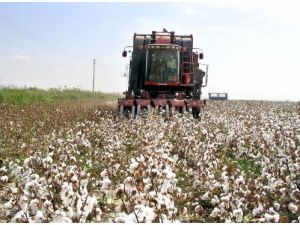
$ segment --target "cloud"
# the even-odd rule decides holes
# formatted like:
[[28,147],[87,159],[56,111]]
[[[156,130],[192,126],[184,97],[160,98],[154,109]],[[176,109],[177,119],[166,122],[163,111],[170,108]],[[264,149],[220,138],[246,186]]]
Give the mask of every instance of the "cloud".
[[29,56],[25,55],[16,54],[15,56],[11,57],[10,56],[10,60],[16,61],[18,62],[22,62],[31,63],[32,60],[31,59]]

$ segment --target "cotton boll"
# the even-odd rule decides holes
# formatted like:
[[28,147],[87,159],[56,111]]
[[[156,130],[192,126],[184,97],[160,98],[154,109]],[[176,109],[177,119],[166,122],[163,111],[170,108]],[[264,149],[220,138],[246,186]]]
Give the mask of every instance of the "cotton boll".
[[274,205],[275,209],[278,210],[280,209],[280,204],[277,202],[275,202]]
[[229,187],[229,183],[226,179],[222,186],[223,189],[225,193],[228,193],[229,191],[230,185]]
[[22,223],[29,222],[27,219],[28,217],[23,210],[21,210],[17,212],[11,220],[10,222],[13,223]]
[[23,166],[25,169],[29,168],[31,163],[31,158],[26,158],[24,161]]
[[131,163],[129,167],[129,169],[130,173],[134,173],[135,169],[137,168],[139,164],[135,159],[131,159]]
[[1,182],[7,182],[8,181],[8,177],[6,176],[1,176],[0,179]]
[[211,204],[213,205],[217,205],[219,202],[220,204],[220,202],[219,198],[215,195],[211,200]]
[[38,199],[34,199],[30,201],[29,208],[34,214],[39,210],[39,200]]
[[67,208],[66,215],[65,213],[66,217],[71,218],[73,218],[74,214],[74,211],[72,207],[68,206]]
[[281,194],[281,198],[285,198],[286,194],[286,188],[282,188],[279,190]]
[[211,211],[210,217],[214,218],[219,217],[219,215],[221,211],[219,208],[215,207],[212,212]]
[[267,213],[266,212],[264,216],[265,218],[268,222],[274,222],[273,219],[273,215]]
[[36,223],[40,223],[44,221],[43,220],[44,216],[42,211],[38,210],[36,213],[35,218],[34,216],[34,221],[32,222]]
[[86,211],[89,213],[92,212],[93,209],[97,202],[97,200],[95,196],[88,196],[87,199],[86,203],[87,205]]
[[242,209],[236,209],[234,210],[233,211],[233,217],[236,218],[236,222],[240,222],[238,223],[242,222],[243,217],[243,213]]
[[13,201],[11,198],[8,202],[4,203],[3,207],[5,208],[3,209],[11,209],[13,206],[12,200]]
[[225,196],[221,197],[221,201],[222,201],[226,203],[228,203],[230,200],[230,195]]
[[0,168],[0,172],[2,172],[6,173],[8,171],[6,167],[4,166]]
[[288,206],[288,209],[294,214],[296,214],[298,210],[298,206],[297,206],[292,202],[290,202]]
[[262,203],[259,202],[259,206],[258,207],[253,209],[252,212],[253,215],[256,216],[261,213],[263,212],[263,207]]
[[96,216],[95,220],[96,222],[100,222],[101,221],[101,217],[102,213],[101,209],[97,207],[96,210]]
[[207,191],[205,194],[201,196],[201,200],[209,200],[209,193]]
[[188,173],[189,176],[193,176],[194,174],[194,172],[192,168],[189,168],[187,173]]

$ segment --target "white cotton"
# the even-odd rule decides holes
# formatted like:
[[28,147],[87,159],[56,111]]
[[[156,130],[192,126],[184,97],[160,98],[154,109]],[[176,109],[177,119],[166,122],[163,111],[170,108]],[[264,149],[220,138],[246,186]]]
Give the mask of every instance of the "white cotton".
[[225,193],[228,193],[229,191],[230,186],[229,185],[228,180],[225,180],[222,186],[223,189]]
[[278,210],[280,209],[280,204],[277,202],[275,202],[274,205],[275,209]]
[[96,215],[95,222],[100,222],[101,221],[101,217],[102,213],[101,209],[97,207],[96,210]]
[[87,205],[87,209],[86,209],[88,213],[92,212],[93,209],[97,202],[97,200],[95,196],[88,196],[87,199],[86,203]]
[[39,175],[37,174],[31,174],[30,177],[31,180],[39,180]]
[[49,167],[48,163],[49,164],[50,164],[54,161],[53,160],[49,155],[41,161],[43,162],[43,167]]
[[147,206],[142,205],[138,205],[136,206],[135,207],[135,212],[138,216],[139,222],[150,223],[152,223],[156,217],[156,212],[155,214],[154,209]]
[[5,172],[3,173],[7,172],[7,168],[4,166],[0,168],[0,172]]
[[258,207],[253,209],[252,212],[253,215],[255,216],[263,212],[263,207],[262,203],[259,202],[259,206]]
[[279,215],[277,213],[273,215],[269,214],[270,213],[265,213],[264,216],[268,223],[269,222],[279,222]]
[[221,201],[226,203],[230,201],[230,195],[226,195],[226,196],[221,197]]
[[194,210],[197,214],[198,213],[202,210],[202,207],[198,205],[197,205]]
[[18,177],[21,173],[22,167],[21,167],[16,164],[14,164],[13,167],[13,172],[14,176]]
[[286,195],[286,188],[282,188],[278,190],[280,191],[281,194],[281,196],[283,199]]
[[215,195],[211,200],[211,204],[214,205],[218,205],[216,204],[220,203],[220,201],[218,197],[218,196]]
[[68,206],[67,209],[66,215],[68,218],[72,218],[74,215],[74,211],[72,207],[70,206]]
[[70,218],[63,216],[57,216],[53,218],[53,223],[72,223],[72,220]]
[[35,217],[33,218],[35,218],[33,222],[35,223],[39,223],[43,222],[43,220],[44,216],[42,211],[37,211]]
[[23,166],[25,169],[29,168],[31,160],[31,158],[26,158],[24,161]]
[[201,196],[201,200],[209,200],[209,193],[207,192]]
[[189,168],[187,173],[188,173],[189,176],[193,176],[194,174],[194,170],[191,168]]
[[109,175],[108,174],[107,169],[104,169],[100,174],[101,177],[105,177]]
[[135,159],[131,159],[131,163],[129,167],[129,169],[130,173],[134,173],[135,169],[139,166],[139,164]]
[[102,181],[100,181],[101,187],[101,191],[107,194],[109,190],[111,185],[111,181],[108,176],[104,176]]
[[38,199],[34,199],[30,201],[29,208],[35,213],[38,211],[39,207],[39,200]]
[[72,176],[71,180],[74,184],[75,183],[79,182],[77,175],[73,175],[75,176]]
[[235,181],[234,183],[237,185],[240,185],[245,183],[243,182],[245,182],[243,177],[241,174]]
[[12,200],[11,198],[8,202],[4,203],[3,207],[6,209],[11,209],[13,207]]
[[241,222],[242,222],[243,217],[243,213],[242,209],[237,209],[233,210],[233,217],[237,218],[236,219],[236,222],[240,223]]
[[160,192],[163,193],[161,194],[168,193],[168,190],[174,187],[172,186],[174,185],[172,185],[170,180],[165,180],[161,186],[160,188]]
[[79,196],[77,196],[76,209],[77,216],[78,215],[80,215],[82,211],[81,210],[83,204],[82,201]]
[[1,182],[7,182],[8,181],[8,177],[6,176],[1,176],[0,179]]
[[288,208],[293,214],[297,213],[298,209],[298,206],[296,205],[292,202],[290,202],[288,206]]
[[214,218],[218,217],[220,213],[220,209],[216,207],[215,207],[212,212],[211,211],[210,217]]
[[226,180],[228,179],[227,174],[227,172],[225,170],[221,175],[221,179],[225,181]]
[[25,212],[22,210],[21,210],[17,212],[11,220],[10,222],[13,223],[18,223],[22,222],[23,223],[27,222],[27,221],[26,217],[27,219]]

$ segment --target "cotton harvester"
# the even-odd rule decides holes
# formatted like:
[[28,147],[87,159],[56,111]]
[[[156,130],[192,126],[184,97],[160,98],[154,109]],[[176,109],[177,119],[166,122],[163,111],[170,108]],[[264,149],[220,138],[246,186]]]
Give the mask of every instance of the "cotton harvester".
[[[201,111],[205,104],[205,100],[201,101],[201,88],[207,86],[208,64],[203,64],[206,68],[206,73],[199,68],[199,60],[203,60],[204,56],[202,50],[193,47],[193,35],[175,35],[175,32],[168,32],[165,28],[162,32],[153,31],[152,34],[134,34],[133,41],[133,46],[129,46],[125,47],[122,56],[126,58],[127,54],[126,48],[132,47],[132,53],[130,58],[128,90],[124,93],[126,97],[118,100],[118,109],[121,114],[125,114],[140,115],[141,111],[145,110],[149,110],[153,107],[156,109],[163,108],[166,113],[174,114],[175,110],[183,113],[187,112],[192,112],[194,117],[198,118]],[[202,81],[205,77],[205,82]],[[200,51],[199,54],[196,50]]]

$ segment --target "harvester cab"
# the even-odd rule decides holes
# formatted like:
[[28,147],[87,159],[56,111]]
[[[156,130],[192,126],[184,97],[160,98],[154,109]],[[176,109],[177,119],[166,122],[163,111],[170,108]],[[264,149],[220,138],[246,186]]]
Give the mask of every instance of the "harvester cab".
[[175,110],[183,113],[188,112],[192,112],[194,117],[198,118],[202,108],[206,102],[201,100],[201,88],[207,86],[208,68],[208,64],[200,64],[205,66],[205,72],[199,68],[200,62],[204,57],[202,50],[197,48],[193,48],[193,35],[175,35],[175,32],[169,32],[165,30],[162,32],[153,31],[152,34],[134,34],[133,41],[133,46],[126,46],[122,54],[123,57],[127,57],[127,49],[131,47],[132,51],[130,59],[128,89],[125,93],[125,98],[119,99],[118,104],[118,109],[121,114],[125,114],[140,115],[142,110],[148,110],[154,107],[155,109],[162,108],[168,113],[174,114]]

